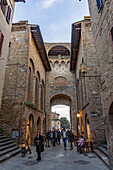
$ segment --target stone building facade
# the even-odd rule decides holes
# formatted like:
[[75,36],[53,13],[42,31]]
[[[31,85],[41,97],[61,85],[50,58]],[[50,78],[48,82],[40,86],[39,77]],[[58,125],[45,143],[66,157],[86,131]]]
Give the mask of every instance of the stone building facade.
[[3,94],[1,109],[0,116],[0,124],[3,128],[6,135],[8,134],[10,135],[16,131],[19,131],[20,136],[18,141],[21,143],[23,139],[27,139],[30,145],[34,141],[34,137],[38,128],[42,134],[45,134],[45,108],[44,103],[45,97],[44,99],[45,89],[45,80],[46,72],[51,70],[49,62],[47,56],[42,36],[38,25],[29,25],[27,21],[21,21],[12,25],[12,29],[11,38],[11,43],[10,54],[7,61],[5,79]]
[[45,43],[46,51],[47,49],[48,58],[50,62],[51,67],[51,71],[46,73],[46,101],[45,105],[47,118],[47,129],[51,129],[51,110],[52,106],[59,105],[66,105],[70,107],[70,113],[71,127],[73,131],[77,132],[76,123],[76,101],[75,82],[75,74],[71,72],[70,71],[70,43]]
[[108,147],[109,157],[112,168],[113,168],[113,0],[101,0],[91,1],[89,0],[89,9],[91,17],[92,27],[94,39],[94,43],[96,52],[96,56],[98,60],[98,69],[100,73],[101,81],[101,98],[103,110],[105,126],[106,130],[106,135]]
[[103,142],[104,138],[104,124],[102,108],[101,102],[100,91],[101,88],[100,83],[100,76],[98,70],[98,64],[97,59],[95,54],[95,50],[93,42],[93,36],[92,32],[91,25],[90,17],[84,17],[84,20],[73,24],[72,27],[72,32],[71,53],[71,68],[70,66],[71,71],[75,73],[76,81],[76,88],[77,108],[77,113],[78,119],[77,117],[78,133],[80,135],[84,135],[85,139],[92,140],[94,145],[99,145]]
[[7,58],[9,54],[9,49],[11,44],[10,43],[10,35],[12,23],[13,16],[15,3],[15,0],[1,0],[0,3],[0,110],[1,108],[1,103],[3,91],[3,87],[4,83],[5,72],[7,60]]
[[52,119],[51,125],[52,123],[51,130],[53,129],[53,128],[58,130],[59,129],[60,131],[60,121],[59,116],[61,115],[55,112],[52,112],[51,115],[51,121]]

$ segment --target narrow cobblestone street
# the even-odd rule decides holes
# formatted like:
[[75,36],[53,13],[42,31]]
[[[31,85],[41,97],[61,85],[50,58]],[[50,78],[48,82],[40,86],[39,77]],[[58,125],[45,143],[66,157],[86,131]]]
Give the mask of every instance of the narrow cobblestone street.
[[93,153],[91,153],[86,156],[85,156],[82,154],[79,155],[76,151],[76,147],[74,147],[74,150],[70,151],[69,147],[68,145],[68,149],[65,151],[63,148],[63,144],[59,145],[61,146],[57,145],[56,147],[51,146],[50,148],[45,148],[45,150],[42,154],[42,161],[38,163],[36,159],[36,156],[35,147],[32,148],[32,153],[31,155],[27,153],[26,157],[21,157],[21,154],[18,155],[8,160],[0,165],[0,170],[33,170],[37,169],[42,170],[64,170],[62,169],[69,170],[106,170],[108,169],[100,159]]

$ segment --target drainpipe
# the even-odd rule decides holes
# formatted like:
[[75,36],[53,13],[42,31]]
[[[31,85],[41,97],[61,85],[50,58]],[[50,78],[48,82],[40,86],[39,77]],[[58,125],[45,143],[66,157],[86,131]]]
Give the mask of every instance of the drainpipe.
[[77,80],[76,71],[75,74],[75,81],[76,89],[76,93],[77,105],[77,113],[79,111],[78,98],[78,91]]

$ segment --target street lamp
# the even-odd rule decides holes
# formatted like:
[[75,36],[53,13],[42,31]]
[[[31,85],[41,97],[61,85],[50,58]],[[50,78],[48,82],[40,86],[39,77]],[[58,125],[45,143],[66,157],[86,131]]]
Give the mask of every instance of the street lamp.
[[77,115],[78,119],[80,117],[80,113],[77,113],[76,117]]

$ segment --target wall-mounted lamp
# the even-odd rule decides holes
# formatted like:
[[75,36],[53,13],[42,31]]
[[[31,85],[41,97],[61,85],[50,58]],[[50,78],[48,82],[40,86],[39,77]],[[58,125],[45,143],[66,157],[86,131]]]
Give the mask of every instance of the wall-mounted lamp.
[[80,116],[80,114],[78,112],[76,116],[79,118]]
[[85,63],[82,63],[80,66],[80,72],[84,74],[87,73],[87,67]]

